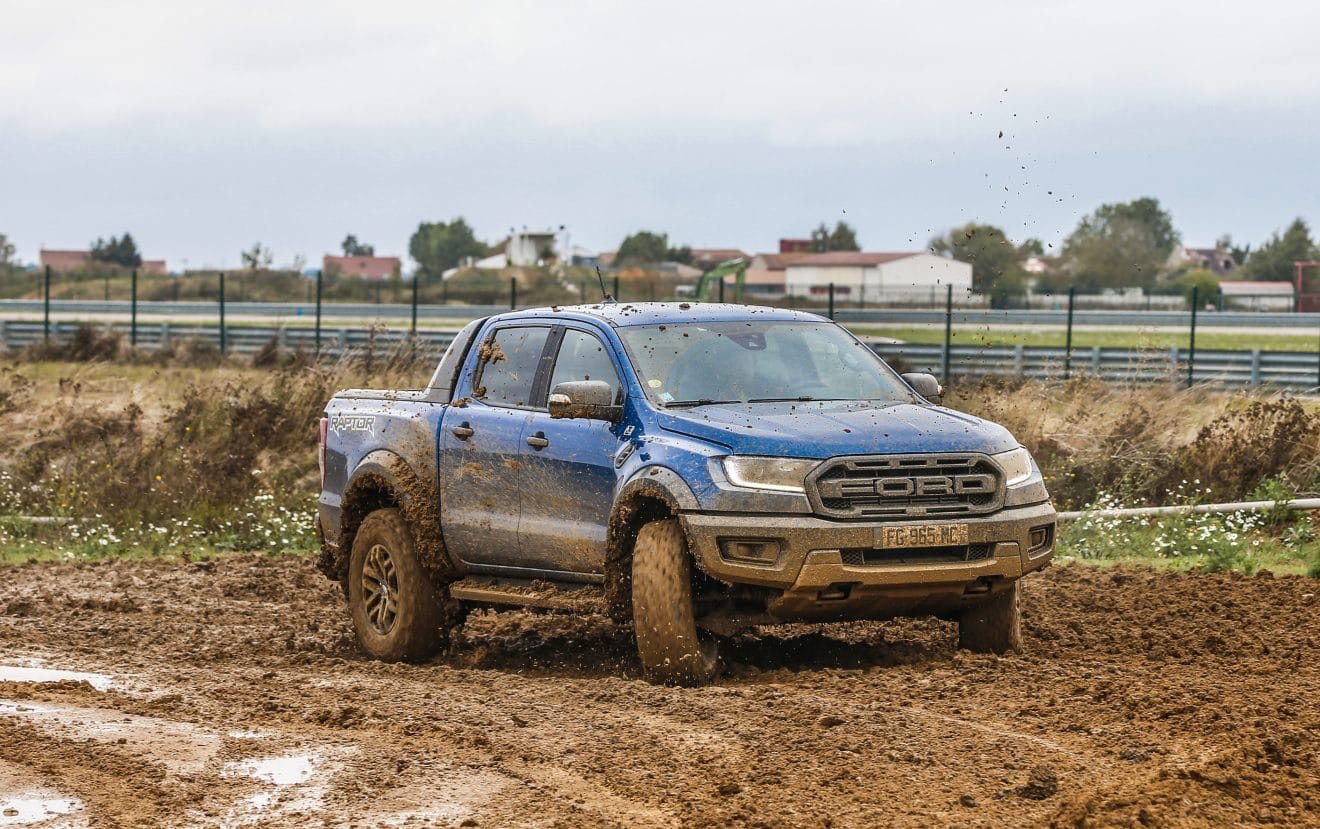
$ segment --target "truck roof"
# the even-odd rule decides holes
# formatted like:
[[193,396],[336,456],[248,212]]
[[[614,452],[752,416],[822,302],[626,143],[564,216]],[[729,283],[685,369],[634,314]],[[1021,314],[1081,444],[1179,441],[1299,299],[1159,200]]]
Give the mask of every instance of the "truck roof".
[[519,310],[500,315],[501,319],[529,316],[563,316],[573,318],[597,318],[617,327],[688,322],[712,322],[754,319],[807,322],[821,322],[825,318],[814,313],[761,306],[723,303],[684,302],[640,302],[606,303],[544,307]]

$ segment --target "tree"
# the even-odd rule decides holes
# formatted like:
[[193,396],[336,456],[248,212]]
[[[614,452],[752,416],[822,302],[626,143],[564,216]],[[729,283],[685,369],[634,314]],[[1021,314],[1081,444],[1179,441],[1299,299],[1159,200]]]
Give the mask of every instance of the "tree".
[[838,221],[832,231],[823,221],[816,229],[811,232],[811,243],[810,250],[814,252],[841,251],[856,251],[860,250],[854,229],[843,221]]
[[16,247],[8,238],[6,234],[0,233],[0,268],[8,268],[15,264],[14,258],[16,251]]
[[615,261],[616,266],[639,265],[666,261],[669,252],[668,235],[641,230],[626,237],[621,243],[616,254]]
[[1084,290],[1138,286],[1150,287],[1180,238],[1169,214],[1160,207],[1156,199],[1146,197],[1132,202],[1103,205],[1080,221],[1077,227],[1064,242],[1062,255],[1066,272],[1076,286]]
[[363,243],[359,243],[355,235],[349,233],[341,244],[342,251],[344,256],[356,256],[369,257],[374,256],[374,246]]
[[269,269],[273,261],[273,255],[271,251],[257,241],[251,248],[242,252],[240,256],[245,267],[253,271]]
[[135,242],[130,234],[125,232],[122,237],[111,236],[108,241],[99,238],[92,244],[89,255],[91,260],[131,268],[135,268],[141,265],[142,260]]
[[1208,302],[1214,302],[1220,290],[1220,281],[1217,275],[1205,268],[1191,268],[1180,274],[1175,283],[1180,289],[1190,305],[1193,294],[1193,288],[1195,288],[1198,304],[1203,305]]
[[1311,236],[1307,223],[1299,217],[1293,221],[1281,235],[1277,232],[1248,257],[1244,265],[1244,273],[1250,278],[1268,281],[1291,281],[1295,275],[1294,263],[1300,261],[1312,261],[1320,259],[1320,251]]
[[694,260],[692,249],[689,245],[684,245],[677,247],[669,248],[666,254],[666,261],[674,262],[686,265],[692,265]]
[[409,241],[409,254],[418,265],[417,277],[440,278],[444,272],[456,266],[465,258],[484,256],[487,252],[487,245],[476,238],[472,229],[461,216],[449,222],[421,222]]
[[1032,256],[1041,257],[1045,255],[1045,250],[1043,242],[1040,239],[1032,237],[1027,239],[1018,246],[1018,254],[1019,258],[1024,259]]
[[992,225],[971,222],[952,230],[944,236],[931,239],[930,248],[935,253],[972,265],[972,291],[979,293],[991,293],[993,288],[1001,282],[1007,287],[1017,285],[1012,293],[1021,294],[1024,289],[1024,279],[1019,263],[1021,255],[1018,248],[1007,239],[1001,229]]

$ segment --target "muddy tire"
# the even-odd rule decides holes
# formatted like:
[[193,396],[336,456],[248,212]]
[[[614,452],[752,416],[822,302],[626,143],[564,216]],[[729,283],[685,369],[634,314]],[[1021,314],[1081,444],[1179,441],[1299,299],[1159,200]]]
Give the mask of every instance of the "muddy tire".
[[718,647],[713,637],[698,630],[695,621],[691,561],[679,522],[673,518],[649,522],[639,532],[633,549],[632,572],[632,605],[635,634],[643,670],[648,680],[668,684],[697,685],[713,680],[717,667]]
[[380,660],[419,662],[431,657],[447,643],[450,624],[447,596],[435,587],[417,555],[412,534],[400,511],[391,508],[375,510],[365,518],[355,534],[349,566],[348,583],[349,606],[358,641],[367,653]]
[[1000,653],[1020,651],[1022,646],[1019,584],[1015,581],[1009,588],[983,602],[966,609],[959,618],[959,646],[970,651],[985,653]]

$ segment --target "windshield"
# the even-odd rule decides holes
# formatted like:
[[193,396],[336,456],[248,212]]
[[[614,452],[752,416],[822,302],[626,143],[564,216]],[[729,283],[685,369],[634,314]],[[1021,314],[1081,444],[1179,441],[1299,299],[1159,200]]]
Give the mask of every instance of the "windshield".
[[912,402],[912,393],[867,347],[832,323],[734,321],[633,326],[619,329],[649,397],[668,406],[693,405],[720,402],[752,402],[832,400],[891,402]]

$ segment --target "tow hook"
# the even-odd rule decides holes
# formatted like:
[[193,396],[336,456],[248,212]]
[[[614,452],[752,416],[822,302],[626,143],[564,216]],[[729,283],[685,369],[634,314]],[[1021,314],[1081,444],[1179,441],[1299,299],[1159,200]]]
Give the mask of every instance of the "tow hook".
[[848,599],[855,583],[850,582],[848,583],[833,583],[823,590],[818,592],[817,601],[839,601]]
[[988,577],[983,577],[970,584],[965,589],[965,594],[971,595],[988,593],[991,588],[991,581]]

